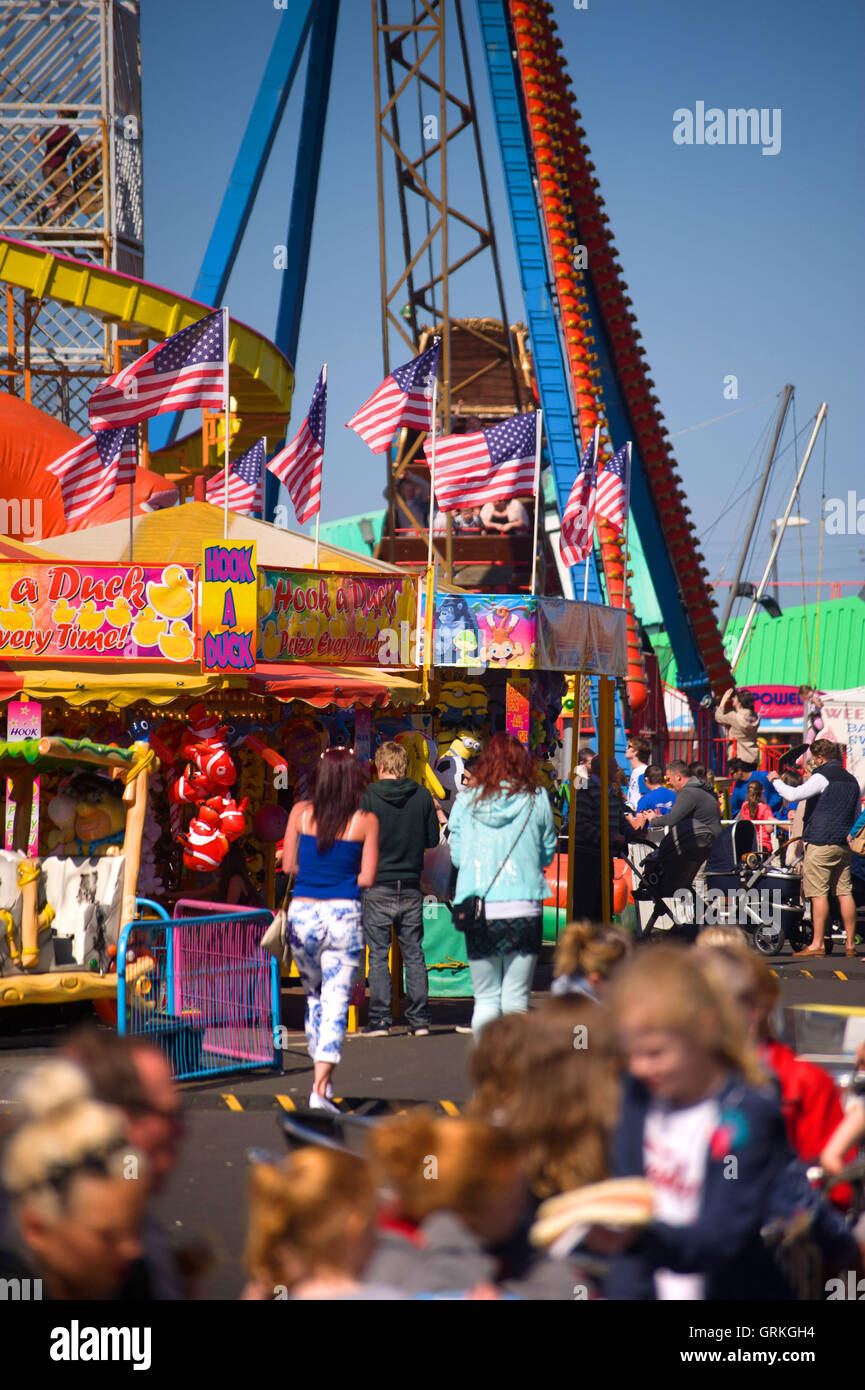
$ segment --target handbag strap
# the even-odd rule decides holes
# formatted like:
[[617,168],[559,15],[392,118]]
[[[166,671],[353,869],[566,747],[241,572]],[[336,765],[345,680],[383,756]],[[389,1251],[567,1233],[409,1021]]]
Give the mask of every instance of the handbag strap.
[[506,864],[510,858],[518,843],[529,821],[537,792],[531,796],[525,817],[518,831],[515,839],[509,850],[499,866],[494,877],[484,895],[482,895],[484,902],[491,891]]

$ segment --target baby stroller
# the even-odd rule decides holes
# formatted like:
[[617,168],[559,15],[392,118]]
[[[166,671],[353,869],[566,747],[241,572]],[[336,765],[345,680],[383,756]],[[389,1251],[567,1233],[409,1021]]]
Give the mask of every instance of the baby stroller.
[[810,938],[810,923],[806,924],[801,892],[801,876],[780,862],[787,846],[780,847],[767,855],[759,851],[754,823],[737,819],[732,825],[725,827],[715,841],[704,868],[705,890],[701,915],[705,924],[736,925],[752,935],[754,947],[764,955],[775,956],[782,950],[785,940],[789,940],[794,951],[803,949]]
[[[687,823],[669,828],[659,843],[652,839],[640,839],[630,846],[628,860],[634,875],[634,897],[637,919],[636,936],[638,940],[648,940],[657,926],[662,930],[682,932],[692,939],[696,934],[693,883],[711,847],[695,837]],[[668,919],[668,925],[662,925],[664,918]]]

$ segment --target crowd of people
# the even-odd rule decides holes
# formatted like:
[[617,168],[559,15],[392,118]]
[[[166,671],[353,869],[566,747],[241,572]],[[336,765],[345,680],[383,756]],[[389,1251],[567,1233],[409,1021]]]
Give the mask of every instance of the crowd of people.
[[[778,981],[740,929],[711,927],[691,945],[644,945],[603,920],[601,900],[601,762],[590,747],[579,748],[573,797],[575,918],[558,939],[551,996],[529,1007],[558,832],[552,802],[529,752],[510,735],[496,734],[469,768],[446,822],[454,919],[462,927],[474,996],[469,1057],[470,1103],[459,1118],[419,1109],[371,1125],[363,1149],[309,1144],[281,1162],[255,1162],[249,1173],[245,1300],[414,1298],[707,1300],[803,1297],[789,1246],[805,1236],[824,1276],[860,1266],[865,1231],[845,1221],[851,1188],[832,1184],[865,1139],[865,1106],[860,1095],[845,1112],[832,1076],[799,1057],[778,1037]],[[0,1278],[39,1278],[51,1299],[176,1300],[195,1296],[205,1263],[202,1250],[173,1251],[154,1214],[154,1202],[175,1166],[184,1134],[181,1101],[163,1055],[145,1040],[94,1028],[70,1036],[59,1055],[26,1074],[0,1166]],[[306,997],[306,1040],[313,1070],[309,1109],[339,1115],[334,1089],[358,967],[370,949],[369,1036],[386,1036],[394,1024],[388,953],[393,929],[405,964],[405,1020],[415,1038],[431,1033],[423,939],[423,856],[442,845],[443,811],[409,773],[403,745],[387,741],[377,749],[373,782],[348,749],[323,753],[310,792],[290,811],[281,868],[293,882],[286,936]],[[815,955],[822,952],[830,892],[838,896],[852,949],[849,834],[865,825],[859,788],[831,741],[818,736],[803,745],[803,773],[761,774],[739,755],[732,768],[731,809],[764,832],[778,805],[802,808],[803,888],[812,901]],[[703,763],[654,763],[650,745],[636,736],[627,744],[628,774],[610,765],[609,840],[613,855],[650,827],[665,827],[657,860],[704,860],[722,824],[718,793]],[[808,1181],[807,1166],[819,1162],[826,1174],[825,1192]]]
[[[850,1188],[831,1185],[865,1137],[865,1105],[860,1094],[844,1112],[834,1080],[776,1038],[778,981],[736,928],[710,928],[695,945],[638,947],[618,928],[582,922],[567,927],[557,947],[553,995],[531,1010],[501,1013],[478,1031],[469,1056],[471,1099],[459,1118],[420,1108],[369,1125],[362,1147],[303,1145],[283,1160],[253,1161],[247,1176],[246,1300],[404,1300],[414,1298],[557,1300],[763,1300],[803,1298],[794,1245],[804,1242],[823,1282],[861,1265],[865,1231],[845,1220]],[[202,1251],[173,1252],[153,1215],[153,1199],[174,1167],[182,1137],[180,1101],[162,1056],[145,1041],[86,1030],[70,1038],[62,1054],[30,1070],[2,1159],[3,1206],[0,1210],[0,1278],[40,1279],[47,1298],[141,1301],[194,1298],[203,1266]],[[827,1176],[825,1191],[809,1183],[807,1167],[819,1161]]]

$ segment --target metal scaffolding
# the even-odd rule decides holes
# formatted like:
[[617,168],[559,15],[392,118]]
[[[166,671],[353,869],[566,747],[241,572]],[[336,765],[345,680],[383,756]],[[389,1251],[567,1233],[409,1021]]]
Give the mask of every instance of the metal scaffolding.
[[[55,253],[106,266],[142,278],[143,265],[142,131],[139,0],[0,0],[0,236],[35,243]],[[86,434],[87,403],[94,381],[112,370],[112,330],[86,311],[7,290],[0,298],[0,340],[7,350],[0,358],[0,385]]]
[[[502,325],[508,324],[475,103],[461,0],[372,0],[381,292],[381,327],[385,374],[418,351],[425,330],[418,315],[426,314],[442,340],[440,367],[440,428],[446,434],[452,427],[452,399],[460,384],[451,380],[452,279],[457,272],[488,250]],[[453,204],[448,183],[448,156],[451,143],[463,134],[473,139],[478,177],[472,192],[480,207],[473,217]],[[420,451],[422,437],[404,431],[388,457],[389,549],[393,559],[395,530],[406,523],[397,510],[409,515],[396,486]],[[483,335],[486,348],[510,364],[515,411],[521,409],[522,399],[516,349],[510,333]],[[463,309],[477,313],[477,276],[464,287],[473,291]],[[385,168],[394,159],[396,198],[386,189]],[[450,11],[456,20],[456,33],[449,52],[445,18]],[[452,539],[449,519],[444,560],[449,575],[452,567]],[[389,259],[398,269],[389,273]],[[398,237],[401,254],[394,252]]]

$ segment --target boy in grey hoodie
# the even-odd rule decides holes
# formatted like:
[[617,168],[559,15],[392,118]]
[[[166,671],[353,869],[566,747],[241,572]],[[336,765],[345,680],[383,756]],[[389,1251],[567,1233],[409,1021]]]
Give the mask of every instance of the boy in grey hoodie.
[[380,822],[378,868],[375,885],[363,892],[363,923],[369,951],[369,1020],[363,1032],[369,1036],[386,1035],[391,1027],[391,979],[388,961],[392,927],[396,933],[405,966],[406,994],[406,1020],[413,1035],[427,1035],[429,1030],[427,970],[422,948],[423,932],[422,896],[420,882],[425,851],[438,845],[441,831],[435,805],[429,791],[406,776],[408,752],[397,742],[384,742],[374,756],[379,779],[370,785],[363,797],[362,808],[375,814]]

